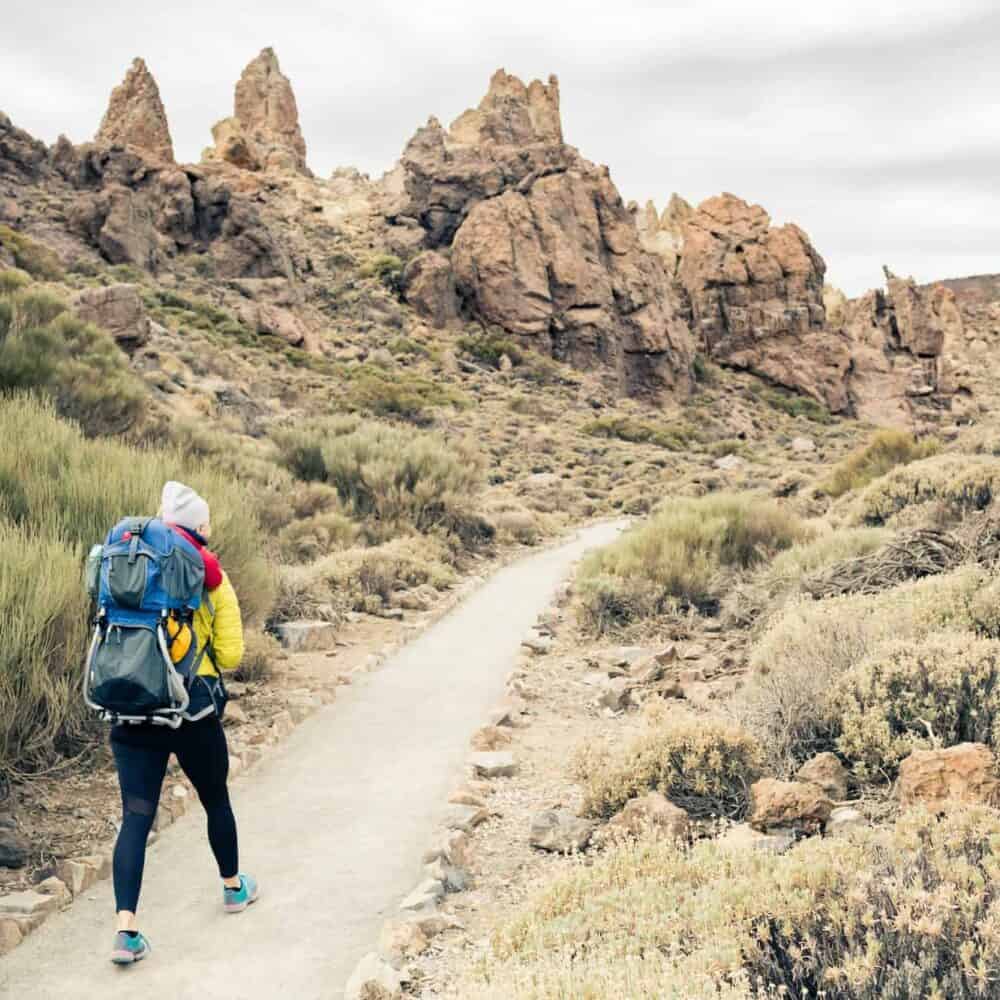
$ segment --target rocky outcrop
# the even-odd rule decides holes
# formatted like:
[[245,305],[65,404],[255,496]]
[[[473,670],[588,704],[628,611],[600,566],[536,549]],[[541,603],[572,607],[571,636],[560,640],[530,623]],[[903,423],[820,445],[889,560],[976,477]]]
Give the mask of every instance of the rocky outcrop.
[[90,144],[78,147],[60,141],[50,154],[55,168],[77,192],[66,214],[72,232],[99,250],[104,258],[114,264],[129,263],[155,273],[176,254],[193,251],[208,254],[217,277],[236,278],[291,277],[290,260],[250,199],[235,195],[226,180],[200,168],[168,166],[149,161],[136,150]]
[[47,165],[48,151],[44,143],[35,139],[26,132],[14,126],[9,117],[0,111],[0,177],[7,177],[18,181],[29,182],[38,178],[44,171]]
[[213,127],[214,146],[205,152],[205,160],[220,160],[249,171],[273,170],[309,174],[306,164],[306,146],[300,127],[296,100],[289,79],[282,73],[275,51],[266,47],[244,70],[236,86],[233,116],[222,120]]
[[670,389],[685,385],[693,351],[688,331],[678,317],[661,264],[640,249],[634,225],[607,173],[576,168],[544,177],[474,206],[455,237],[452,258],[457,287],[475,316],[528,340],[540,351],[583,369],[607,366],[617,373],[619,383],[630,395],[646,389]]
[[955,389],[949,370],[949,356],[962,338],[962,318],[951,291],[940,285],[920,289],[912,279],[900,279],[886,268],[886,289],[870,291],[860,298],[844,304],[843,329],[850,343],[852,366],[849,385],[851,408],[856,416],[876,424],[907,425],[914,423],[914,407],[921,402],[941,405]]
[[404,271],[403,284],[405,299],[415,310],[435,327],[442,328],[459,316],[459,303],[450,261],[442,254],[436,251],[425,251],[409,262]]
[[101,327],[111,334],[119,345],[127,349],[133,349],[147,343],[151,332],[151,323],[146,313],[137,285],[121,283],[105,287],[87,288],[77,296],[74,308],[80,318]]
[[694,215],[694,208],[677,193],[673,193],[662,214],[658,214],[653,202],[649,200],[643,210],[636,209],[636,223],[641,244],[647,251],[660,257],[668,274],[673,276],[676,272],[683,243],[683,227]]
[[94,141],[101,145],[133,147],[151,159],[168,163],[174,163],[173,145],[165,112],[156,82],[142,58],[135,58],[123,82],[112,91],[108,107]]
[[959,803],[983,803],[996,806],[1000,803],[1000,781],[992,750],[983,744],[965,743],[945,749],[916,751],[904,760],[899,768],[898,795],[903,806],[921,803],[930,809],[940,811]]
[[[426,248],[452,248],[449,262],[464,313],[524,341],[525,345],[580,368],[610,371],[620,391],[632,394],[687,387],[694,350],[689,330],[678,315],[676,295],[658,259],[642,250],[632,215],[625,207],[606,169],[595,167],[562,140],[557,78],[527,84],[499,69],[479,107],[464,112],[447,131],[433,118],[409,142],[396,169],[385,179],[386,215],[393,229],[420,227]],[[417,283],[414,298],[426,315],[439,318],[449,310],[449,283],[441,263],[447,257],[434,257],[421,265],[421,272],[434,268],[430,298]]]
[[690,300],[695,332],[711,357],[725,364],[751,371],[783,386],[815,398],[836,413],[849,409],[846,378],[850,365],[850,351],[844,336],[827,331],[823,295],[825,264],[803,231],[793,224],[773,228],[766,210],[727,193],[706,200],[682,226],[683,240],[678,276]]

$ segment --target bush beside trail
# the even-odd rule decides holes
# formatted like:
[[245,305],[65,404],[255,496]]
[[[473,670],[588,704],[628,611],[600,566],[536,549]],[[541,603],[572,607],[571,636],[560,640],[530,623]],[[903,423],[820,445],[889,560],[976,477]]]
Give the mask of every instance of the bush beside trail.
[[87,605],[82,582],[83,556],[91,544],[102,540],[111,525],[127,514],[155,513],[164,479],[175,477],[192,483],[212,506],[213,542],[238,592],[248,625],[263,621],[273,601],[276,583],[266,540],[255,515],[252,498],[229,477],[170,452],[142,449],[105,439],[87,439],[76,426],[59,419],[52,404],[18,395],[0,399],[0,613],[4,637],[0,654],[0,709],[3,713],[3,742],[0,748],[0,771],[26,766],[81,735],[86,712],[79,692],[87,628]]

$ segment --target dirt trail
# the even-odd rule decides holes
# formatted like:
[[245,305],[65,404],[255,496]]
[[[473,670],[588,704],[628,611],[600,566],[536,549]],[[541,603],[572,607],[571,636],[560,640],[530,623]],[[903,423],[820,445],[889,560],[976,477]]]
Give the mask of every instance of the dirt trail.
[[204,834],[202,810],[196,808],[164,832],[148,854],[139,924],[152,942],[153,955],[137,967],[121,970],[109,964],[113,903],[110,881],[101,883],[47,923],[0,963],[0,996],[85,1000],[128,998],[286,998],[337,1000],[357,960],[373,946],[381,925],[421,876],[420,858],[446,808],[446,796],[463,770],[470,736],[503,693],[505,676],[514,664],[520,642],[572,564],[586,549],[612,541],[621,528],[615,523],[586,528],[573,540],[501,570],[461,605],[373,673],[344,690],[338,701],[310,718],[234,792],[243,866],[262,881],[262,900],[243,915],[225,916],[222,911],[217,876]]

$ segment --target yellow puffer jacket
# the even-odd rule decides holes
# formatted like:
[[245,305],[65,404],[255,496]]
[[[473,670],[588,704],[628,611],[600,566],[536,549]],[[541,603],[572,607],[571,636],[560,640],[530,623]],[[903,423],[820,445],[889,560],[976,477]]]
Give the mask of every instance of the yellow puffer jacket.
[[241,614],[237,596],[227,575],[223,573],[222,583],[208,594],[208,601],[203,601],[193,620],[198,652],[211,640],[214,665],[209,656],[205,656],[198,671],[200,675],[216,676],[219,671],[232,671],[238,667],[244,654],[244,641]]

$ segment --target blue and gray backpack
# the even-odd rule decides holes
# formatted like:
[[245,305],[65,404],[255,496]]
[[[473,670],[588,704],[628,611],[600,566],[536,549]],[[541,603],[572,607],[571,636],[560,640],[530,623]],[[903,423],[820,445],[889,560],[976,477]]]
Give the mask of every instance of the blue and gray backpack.
[[[87,561],[87,587],[96,604],[93,635],[85,663],[84,694],[87,704],[109,722],[151,722],[179,727],[189,704],[190,681],[197,673],[204,650],[199,655],[192,640],[191,622],[203,599],[204,565],[196,547],[160,520],[131,517],[116,524],[102,546],[93,546]],[[189,646],[183,656],[171,655],[172,644],[186,627]]]

